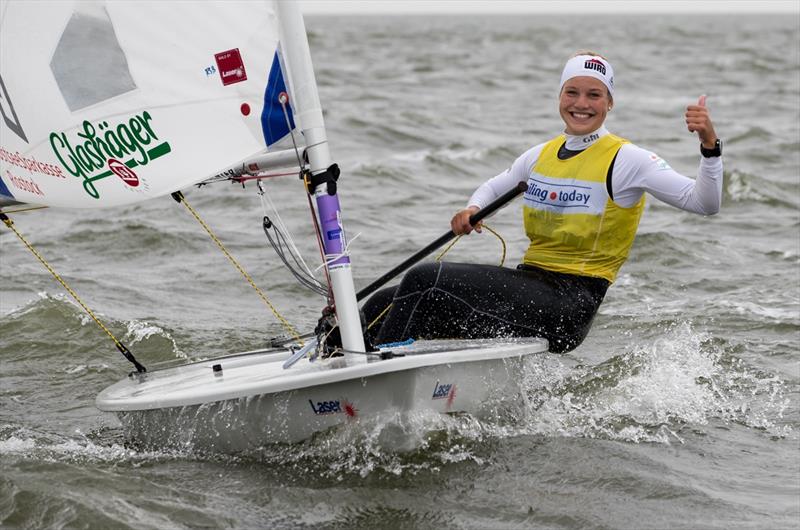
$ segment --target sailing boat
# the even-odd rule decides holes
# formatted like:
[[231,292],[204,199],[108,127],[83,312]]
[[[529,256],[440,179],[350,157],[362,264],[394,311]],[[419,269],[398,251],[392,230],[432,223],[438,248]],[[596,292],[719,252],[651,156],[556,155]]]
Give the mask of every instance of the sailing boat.
[[135,372],[99,393],[95,403],[100,410],[116,413],[129,440],[148,446],[187,446],[230,453],[277,442],[295,442],[344,423],[388,412],[490,413],[497,404],[520,395],[519,379],[526,357],[548,350],[543,339],[470,341],[421,341],[370,348],[365,343],[335,181],[338,175],[331,156],[302,16],[295,2],[172,2],[144,3],[120,1],[60,2],[4,2],[0,8],[0,111],[0,212],[11,213],[22,204],[72,208],[107,208],[160,197],[200,183],[251,178],[256,180],[267,170],[292,166],[305,178],[313,203],[340,343],[327,348],[325,331],[303,343],[300,337],[273,348],[235,354],[159,370]]

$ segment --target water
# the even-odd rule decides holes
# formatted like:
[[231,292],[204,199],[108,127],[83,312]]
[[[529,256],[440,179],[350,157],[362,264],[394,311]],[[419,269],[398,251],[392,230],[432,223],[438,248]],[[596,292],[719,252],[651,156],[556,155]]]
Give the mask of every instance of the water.
[[[484,179],[504,169],[520,152],[560,131],[555,92],[562,62],[577,48],[596,49],[611,59],[617,71],[617,101],[607,123],[610,130],[658,153],[678,170],[693,176],[698,162],[697,140],[683,128],[683,108],[704,93],[725,147],[725,186],[722,212],[711,218],[698,217],[650,200],[630,259],[606,298],[586,343],[568,355],[544,355],[528,366],[526,392],[509,418],[481,422],[469,417],[418,416],[402,422],[387,418],[317,437],[305,443],[232,456],[181,452],[143,452],[126,446],[116,419],[93,408],[96,394],[132,368],[8,230],[1,231],[0,324],[0,525],[10,528],[434,528],[795,528],[800,514],[800,372],[800,23],[796,17],[658,17],[308,18],[310,39],[333,152],[344,171],[340,184],[345,220],[353,242],[356,284],[363,286],[445,231],[450,216]],[[283,330],[185,210],[169,198],[104,212],[56,210],[15,215],[16,225],[146,365],[257,348]],[[304,330],[314,325],[322,303],[296,286],[268,248],[260,228],[261,206],[253,188],[219,185],[186,194],[291,323]],[[268,191],[308,259],[316,259],[299,181],[290,177],[269,183]],[[525,248],[518,207],[509,207],[489,222],[508,244],[507,264],[518,263]],[[500,262],[501,244],[487,233],[460,241],[447,258],[489,263]]]

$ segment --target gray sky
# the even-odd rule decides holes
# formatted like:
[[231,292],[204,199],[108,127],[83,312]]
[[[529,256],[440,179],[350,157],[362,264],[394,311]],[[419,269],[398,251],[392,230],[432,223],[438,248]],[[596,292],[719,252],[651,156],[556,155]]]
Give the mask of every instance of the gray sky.
[[365,14],[451,14],[523,13],[536,14],[581,12],[586,13],[719,13],[723,14],[738,13],[792,13],[800,17],[800,1],[796,0],[299,0],[303,14],[346,14],[350,15]]

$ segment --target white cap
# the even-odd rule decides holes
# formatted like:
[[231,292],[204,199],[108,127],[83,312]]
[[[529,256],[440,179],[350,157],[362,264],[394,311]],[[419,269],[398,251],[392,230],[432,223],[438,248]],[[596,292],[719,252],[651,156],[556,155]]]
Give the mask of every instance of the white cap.
[[604,83],[612,97],[614,92],[614,74],[613,69],[609,62],[602,57],[590,55],[578,55],[568,60],[562,72],[559,93],[568,79],[580,76],[594,77]]

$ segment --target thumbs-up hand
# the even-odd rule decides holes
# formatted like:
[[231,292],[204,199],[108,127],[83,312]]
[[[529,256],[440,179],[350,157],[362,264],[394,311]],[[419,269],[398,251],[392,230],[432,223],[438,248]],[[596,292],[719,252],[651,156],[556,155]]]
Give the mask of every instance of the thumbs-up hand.
[[686,110],[685,118],[689,132],[697,132],[701,143],[706,149],[713,149],[715,145],[717,138],[711,119],[710,114],[706,106],[706,95],[701,95],[696,105],[689,105]]

